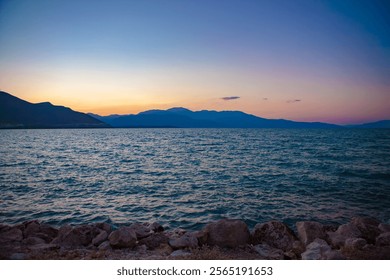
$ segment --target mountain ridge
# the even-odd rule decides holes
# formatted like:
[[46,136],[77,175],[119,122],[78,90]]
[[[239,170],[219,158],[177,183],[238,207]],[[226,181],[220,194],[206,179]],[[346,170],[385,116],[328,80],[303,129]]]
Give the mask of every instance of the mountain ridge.
[[102,128],[109,127],[109,125],[90,116],[90,115],[74,111],[68,107],[54,105],[49,102],[31,103],[0,90],[0,128]]
[[192,111],[186,108],[180,107],[175,107],[165,110],[157,109],[149,110],[135,114],[130,114],[124,115],[114,114],[106,116],[102,116],[91,113],[87,114],[75,111],[67,107],[55,105],[49,102],[33,103],[28,102],[3,91],[0,91],[0,128],[107,128],[111,127],[126,128],[213,128],[346,128],[390,128],[390,120],[382,120],[370,123],[342,126],[333,124],[318,122],[299,122],[283,119],[268,119],[245,113],[241,111],[222,111],[208,110]]
[[181,107],[175,107],[165,110],[156,109],[144,111],[137,114],[100,116],[95,114],[90,114],[98,119],[107,123],[114,127],[166,127],[189,128],[340,128],[340,126],[332,124],[317,122],[298,122],[281,119],[268,119],[259,117],[239,111],[222,111],[208,110],[194,111]]

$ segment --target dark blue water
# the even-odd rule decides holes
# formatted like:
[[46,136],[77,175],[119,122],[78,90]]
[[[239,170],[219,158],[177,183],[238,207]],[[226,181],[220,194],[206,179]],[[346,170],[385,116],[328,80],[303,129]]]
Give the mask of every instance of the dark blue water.
[[135,222],[158,221],[169,227],[199,228],[206,223],[225,217],[243,219],[251,226],[258,222],[276,219],[292,225],[299,220],[315,220],[323,222],[345,222],[355,215],[370,215],[387,222],[390,218],[390,130],[365,130],[343,129],[338,130],[246,129],[60,129],[56,130],[0,130],[0,222],[15,223],[36,218],[57,225],[68,223],[75,224],[106,221],[118,225]]

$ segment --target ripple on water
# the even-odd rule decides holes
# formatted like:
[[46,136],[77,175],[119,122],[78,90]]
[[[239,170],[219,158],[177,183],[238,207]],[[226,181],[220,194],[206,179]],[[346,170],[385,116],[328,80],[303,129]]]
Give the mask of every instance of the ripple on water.
[[2,193],[0,222],[15,223],[30,219],[40,219],[52,224],[100,222],[107,221],[116,225],[156,220],[170,227],[199,228],[210,221],[226,217],[243,219],[251,226],[268,220],[277,219],[292,225],[299,220],[331,221],[341,223],[357,215],[370,215],[386,221],[390,219],[390,134],[390,130],[352,130],[234,129],[116,129],[72,130],[0,130],[0,186]]

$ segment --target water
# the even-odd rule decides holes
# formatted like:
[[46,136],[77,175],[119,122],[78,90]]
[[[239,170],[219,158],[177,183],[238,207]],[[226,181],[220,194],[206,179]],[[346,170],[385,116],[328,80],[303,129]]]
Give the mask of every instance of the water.
[[242,219],[251,227],[260,222],[276,219],[291,225],[300,220],[341,223],[357,215],[370,215],[385,221],[390,220],[390,130],[365,130],[343,129],[336,130],[248,129],[59,129],[55,130],[0,130],[0,223],[14,223],[36,219],[56,225],[67,223],[78,224],[104,221],[119,225],[137,222],[158,221],[170,228],[181,227],[189,229],[198,229],[208,222],[227,217]]

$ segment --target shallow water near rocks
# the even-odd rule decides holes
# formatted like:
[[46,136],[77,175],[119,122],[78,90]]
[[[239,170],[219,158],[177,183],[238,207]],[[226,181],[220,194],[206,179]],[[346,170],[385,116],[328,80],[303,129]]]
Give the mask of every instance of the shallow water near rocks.
[[0,222],[13,224],[28,220],[37,219],[54,225],[106,222],[118,225],[142,222],[158,221],[169,228],[180,227],[190,229],[198,229],[208,222],[224,218],[243,219],[251,228],[258,222],[279,220],[293,226],[296,221],[313,220],[328,223],[343,223],[358,215],[369,215],[388,223],[390,217],[390,130],[384,129],[173,129],[54,129],[50,130],[0,130]]

